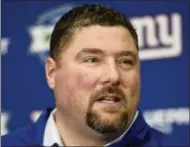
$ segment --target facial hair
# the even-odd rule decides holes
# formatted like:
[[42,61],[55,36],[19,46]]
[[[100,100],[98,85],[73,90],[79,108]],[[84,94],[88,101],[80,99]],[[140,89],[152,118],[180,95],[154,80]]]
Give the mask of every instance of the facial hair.
[[[103,134],[111,134],[123,132],[126,130],[128,123],[128,112],[126,106],[126,100],[124,92],[121,90],[116,86],[109,86],[111,87],[106,87],[104,88],[100,91],[91,96],[90,101],[89,107],[88,107],[86,115],[86,124],[91,128],[97,132]],[[98,111],[93,109],[93,105],[101,95],[106,95],[111,94],[116,95],[121,98],[122,104],[122,108],[119,110],[117,110],[121,112],[117,112],[119,116],[115,119],[111,121],[108,120],[103,118],[101,112]]]

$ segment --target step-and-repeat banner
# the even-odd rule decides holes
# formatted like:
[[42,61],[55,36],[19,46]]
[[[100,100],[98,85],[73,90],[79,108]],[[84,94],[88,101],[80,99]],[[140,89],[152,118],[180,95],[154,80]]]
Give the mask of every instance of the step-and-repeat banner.
[[75,6],[87,3],[98,3],[107,5],[112,7],[128,16],[134,26],[137,30],[139,36],[139,40],[141,65],[141,76],[142,82],[140,107],[147,122],[156,129],[168,135],[168,142],[174,145],[189,145],[189,74],[190,69],[189,62],[189,44],[190,20],[189,9],[190,5],[188,0],[171,2],[169,1],[146,2],[136,1],[72,1],[40,1],[36,0],[32,1],[22,0],[2,0],[1,41],[1,134],[5,134],[36,120],[44,109],[48,107],[54,107],[54,98],[52,92],[48,89],[45,78],[44,67],[44,60],[48,54],[50,34],[57,20],[62,15]]

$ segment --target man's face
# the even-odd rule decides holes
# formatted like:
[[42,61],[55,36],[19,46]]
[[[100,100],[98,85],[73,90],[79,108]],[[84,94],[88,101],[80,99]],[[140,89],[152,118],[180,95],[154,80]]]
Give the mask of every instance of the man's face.
[[133,117],[136,111],[139,100],[140,86],[139,63],[138,52],[134,40],[127,29],[123,27],[106,27],[95,25],[94,26],[84,27],[76,31],[68,48],[61,54],[60,66],[55,68],[53,79],[53,84],[49,87],[53,88],[56,99],[56,105],[58,110],[62,113],[63,117],[75,122],[79,125],[85,125],[100,133],[111,133],[123,131],[127,128]]

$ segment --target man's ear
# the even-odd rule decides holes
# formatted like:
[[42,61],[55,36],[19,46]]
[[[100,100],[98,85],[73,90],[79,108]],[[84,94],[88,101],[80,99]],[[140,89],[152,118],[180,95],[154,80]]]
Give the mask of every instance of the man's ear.
[[56,64],[54,60],[55,59],[53,59],[50,57],[48,57],[45,62],[45,70],[47,83],[50,89],[54,89],[55,85],[55,78]]

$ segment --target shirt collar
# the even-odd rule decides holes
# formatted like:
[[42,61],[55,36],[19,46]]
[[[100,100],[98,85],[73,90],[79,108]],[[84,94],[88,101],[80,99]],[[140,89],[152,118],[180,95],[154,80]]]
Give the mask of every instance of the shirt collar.
[[[44,133],[43,142],[43,146],[51,146],[56,143],[60,146],[65,146],[62,143],[60,135],[54,119],[54,114],[55,116],[56,107],[51,113],[47,121],[47,122]],[[139,112],[137,111],[133,119],[133,120],[130,125],[122,135],[120,135],[120,136],[109,143],[108,143],[104,146],[108,146],[121,140],[129,130],[132,126],[136,119],[137,119],[138,115]]]
[[60,146],[63,146],[59,132],[55,122],[54,117],[56,109],[56,107],[51,113],[47,121],[47,123],[45,129],[43,141],[43,146],[51,146],[55,143],[56,143]]

